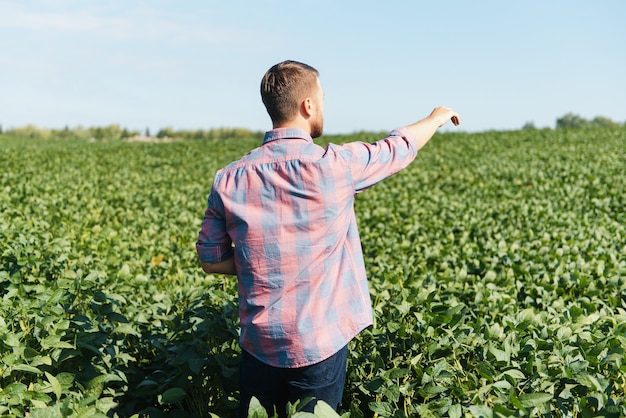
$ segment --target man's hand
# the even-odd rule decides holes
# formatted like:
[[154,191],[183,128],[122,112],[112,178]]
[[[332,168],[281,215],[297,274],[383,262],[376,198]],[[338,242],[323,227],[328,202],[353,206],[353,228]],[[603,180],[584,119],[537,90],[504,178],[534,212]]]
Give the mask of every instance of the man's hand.
[[458,115],[456,112],[449,108],[442,106],[440,107],[436,107],[431,113],[429,117],[434,118],[438,127],[442,126],[450,120],[456,127],[460,124],[460,120]]
[[217,274],[223,274],[236,275],[236,270],[235,266],[234,257],[221,262],[215,263],[200,262],[204,272],[208,274],[216,273]]
[[430,139],[439,127],[450,121],[456,126],[460,124],[460,120],[458,114],[448,107],[441,106],[434,109],[429,116],[411,125],[405,127],[412,132],[416,139],[416,145],[418,149],[421,149]]

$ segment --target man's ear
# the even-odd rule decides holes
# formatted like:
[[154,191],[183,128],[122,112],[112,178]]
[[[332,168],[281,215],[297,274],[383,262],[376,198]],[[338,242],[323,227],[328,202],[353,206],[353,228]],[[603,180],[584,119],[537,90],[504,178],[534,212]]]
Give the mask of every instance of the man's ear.
[[313,115],[314,104],[311,98],[307,97],[302,103],[302,109],[305,115],[309,116],[309,117]]

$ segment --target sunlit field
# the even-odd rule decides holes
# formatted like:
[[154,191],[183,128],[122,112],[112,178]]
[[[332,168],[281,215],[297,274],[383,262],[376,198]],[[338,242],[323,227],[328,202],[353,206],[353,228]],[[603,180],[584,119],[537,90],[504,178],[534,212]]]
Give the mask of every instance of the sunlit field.
[[[626,128],[596,128],[436,134],[409,168],[358,195],[356,205],[376,322],[351,343],[342,413],[354,417],[421,417],[626,416]],[[160,143],[142,143],[64,138],[33,139],[0,136],[0,417],[234,417],[238,399],[238,332],[236,278],[204,274],[199,267],[194,247],[214,172],[259,144],[262,138],[185,140]],[[323,141],[377,140],[378,134],[326,137]]]

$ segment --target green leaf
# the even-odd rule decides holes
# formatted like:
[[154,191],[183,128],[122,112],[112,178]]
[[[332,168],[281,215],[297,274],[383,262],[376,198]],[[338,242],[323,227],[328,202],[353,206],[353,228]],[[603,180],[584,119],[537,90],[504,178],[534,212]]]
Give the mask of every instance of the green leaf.
[[37,368],[26,364],[18,364],[12,367],[14,368],[12,369],[22,371],[35,374],[42,374],[43,372]]
[[84,407],[80,409],[77,413],[77,418],[107,418],[107,415],[98,412],[95,406],[87,406],[89,407]]
[[461,418],[462,416],[462,408],[460,404],[454,404],[450,406],[448,410],[448,414],[449,418]]
[[404,315],[408,314],[413,306],[411,303],[406,300],[403,300],[401,303],[396,306],[396,307],[400,313]]
[[509,382],[506,380],[501,380],[493,383],[493,386],[498,388],[501,389],[509,389],[513,387],[510,382]]
[[496,361],[501,362],[509,363],[510,359],[510,357],[508,353],[495,347],[494,345],[490,344],[488,349],[490,353],[494,355]]
[[29,390],[31,391],[26,391],[24,394],[24,399],[33,402],[37,402],[45,406],[51,402],[52,398],[45,393],[41,391],[35,391]]
[[62,372],[58,374],[57,373],[56,377],[62,388],[66,390],[70,388],[75,380],[75,375],[72,373],[66,372]]
[[141,381],[137,386],[138,389],[149,388],[154,388],[158,386],[158,382],[154,380],[148,379]]
[[388,417],[392,416],[393,412],[392,405],[387,402],[370,402],[368,405],[369,409],[373,412],[378,414],[383,417]]
[[175,387],[167,390],[160,396],[160,404],[164,405],[165,404],[172,404],[180,401],[185,398],[186,394],[185,390],[179,387]]
[[14,365],[16,362],[21,361],[23,361],[14,353],[10,353],[12,354],[8,354],[2,357],[2,361],[5,365],[10,366]]
[[518,397],[519,401],[524,408],[528,408],[535,407],[542,405],[550,401],[553,397],[553,395],[549,393],[538,392],[536,393],[523,394]]
[[22,394],[23,393],[27,390],[27,386],[25,384],[21,383],[11,383],[4,388],[3,393],[4,394],[9,396],[13,396]]
[[324,418],[338,418],[339,414],[328,404],[320,399],[317,403],[314,409],[314,413],[315,417]]
[[583,373],[575,376],[574,375],[574,379],[581,384],[594,391],[603,392],[604,390],[602,386],[598,380],[594,376],[587,373]]
[[141,336],[141,334],[136,330],[132,324],[128,323],[122,323],[116,327],[113,332],[122,334],[126,335],[130,335]]
[[62,388],[60,383],[56,377],[51,374],[45,371],[45,375],[49,382],[58,401],[61,399],[62,392]]
[[3,341],[7,346],[12,347],[17,347],[20,345],[21,341],[21,332],[19,335],[17,334],[10,333],[5,335]]
[[41,340],[41,345],[43,349],[60,348],[75,348],[72,344],[61,340],[61,335],[51,335]]
[[268,413],[256,397],[252,397],[249,404],[248,411],[248,418],[268,418]]
[[490,363],[486,362],[480,362],[478,366],[478,373],[483,377],[489,381],[493,381],[494,377],[494,369],[492,365]]
[[521,380],[526,378],[525,374],[520,370],[516,369],[510,369],[503,372],[499,375],[497,379],[499,379],[503,376],[508,376],[512,378],[517,380]]
[[24,358],[30,361],[31,360],[39,355],[39,352],[36,350],[30,347],[26,347],[23,352]]
[[493,413],[492,409],[487,406],[481,405],[470,405],[469,410],[474,417],[479,418],[491,418],[493,417]]
[[107,380],[107,375],[97,375],[88,382],[85,392],[86,395],[95,397],[99,397],[104,389],[104,385]]

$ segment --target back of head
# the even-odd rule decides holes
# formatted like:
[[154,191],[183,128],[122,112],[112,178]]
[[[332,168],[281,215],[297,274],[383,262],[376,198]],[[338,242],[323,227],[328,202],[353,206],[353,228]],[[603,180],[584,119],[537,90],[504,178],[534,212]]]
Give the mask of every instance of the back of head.
[[262,100],[273,123],[276,126],[293,119],[296,115],[301,102],[314,91],[319,73],[316,69],[308,65],[295,61],[287,60],[275,65],[268,70],[263,77],[260,88]]

